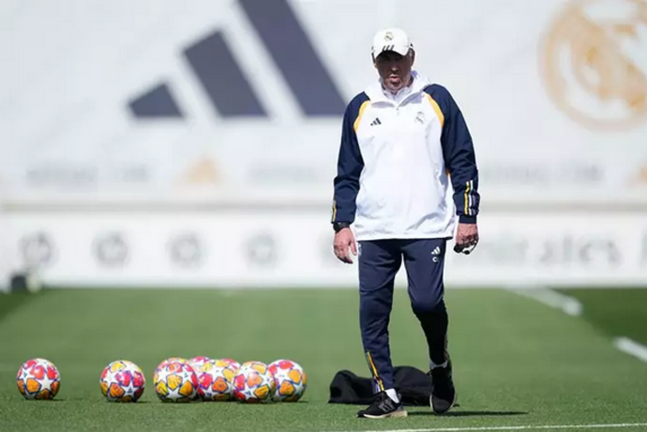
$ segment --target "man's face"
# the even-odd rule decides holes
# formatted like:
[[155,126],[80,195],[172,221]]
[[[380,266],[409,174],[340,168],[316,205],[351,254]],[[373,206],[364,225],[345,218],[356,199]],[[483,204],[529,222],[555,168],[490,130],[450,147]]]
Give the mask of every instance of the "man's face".
[[414,52],[410,50],[406,57],[392,51],[387,51],[382,53],[374,60],[374,64],[385,87],[389,90],[394,93],[407,86],[411,77],[411,71],[414,60]]

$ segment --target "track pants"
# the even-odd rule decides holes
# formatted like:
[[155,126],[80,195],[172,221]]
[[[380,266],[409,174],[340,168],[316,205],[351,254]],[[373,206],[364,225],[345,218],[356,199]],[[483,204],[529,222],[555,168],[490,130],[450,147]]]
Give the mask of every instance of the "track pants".
[[446,239],[415,239],[411,240],[389,239],[389,240],[359,241],[360,254],[358,258],[360,302],[360,322],[362,341],[369,368],[374,380],[376,393],[394,387],[393,369],[390,352],[388,328],[393,297],[394,279],[401,266],[403,259],[407,274],[409,295],[412,309],[419,321],[427,341],[430,360],[436,364],[443,364],[447,359],[446,348],[448,321],[444,300],[443,272],[446,243]]

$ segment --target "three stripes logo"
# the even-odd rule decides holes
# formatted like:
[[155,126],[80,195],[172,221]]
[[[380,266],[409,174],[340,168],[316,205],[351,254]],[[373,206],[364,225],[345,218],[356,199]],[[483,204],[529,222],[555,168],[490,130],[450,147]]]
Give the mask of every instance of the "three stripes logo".
[[[238,0],[241,8],[280,72],[302,112],[306,117],[340,116],[345,108],[344,100],[316,52],[306,32],[294,13],[287,0]],[[223,31],[217,30],[185,48],[182,53],[213,108],[223,118],[245,117],[250,118],[268,118],[268,110],[254,90],[231,48],[226,35]],[[183,119],[185,115],[172,93],[168,82],[162,82],[130,101],[127,106],[136,119]]]
[[380,117],[376,117],[370,124],[370,126],[382,125],[380,124],[382,124],[379,118]]

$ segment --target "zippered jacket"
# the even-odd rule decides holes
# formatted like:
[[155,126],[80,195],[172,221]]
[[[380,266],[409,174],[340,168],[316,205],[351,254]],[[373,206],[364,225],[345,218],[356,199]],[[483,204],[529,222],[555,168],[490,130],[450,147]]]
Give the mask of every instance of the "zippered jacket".
[[463,223],[476,223],[480,201],[477,164],[471,136],[460,109],[448,90],[440,85],[430,83],[425,77],[414,71],[412,84],[395,96],[388,95],[378,81],[354,97],[347,106],[343,118],[333,199],[332,222],[346,222],[352,224],[357,240],[428,238],[452,238],[457,220]]

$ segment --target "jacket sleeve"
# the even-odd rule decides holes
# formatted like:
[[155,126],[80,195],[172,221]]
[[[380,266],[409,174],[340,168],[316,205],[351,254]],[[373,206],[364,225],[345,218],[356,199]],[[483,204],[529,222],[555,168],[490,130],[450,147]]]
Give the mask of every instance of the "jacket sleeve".
[[474,147],[471,136],[462,113],[460,109],[448,90],[441,86],[435,84],[424,89],[437,104],[441,110],[443,124],[441,136],[441,143],[445,165],[449,173],[454,192],[453,197],[460,223],[475,223],[479,212],[480,201],[479,186],[479,178]]
[[334,179],[334,193],[331,223],[340,222],[354,223],[356,208],[356,199],[360,185],[359,181],[364,165],[356,134],[356,127],[364,105],[369,99],[362,93],[354,98],[347,107],[343,116],[341,136],[337,165],[337,174]]

